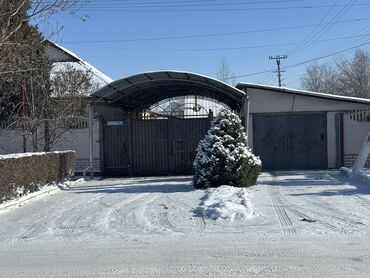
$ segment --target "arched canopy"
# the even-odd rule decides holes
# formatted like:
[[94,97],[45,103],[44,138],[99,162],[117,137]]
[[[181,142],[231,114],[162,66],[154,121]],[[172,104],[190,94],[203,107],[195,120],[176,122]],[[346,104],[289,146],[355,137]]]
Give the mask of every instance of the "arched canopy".
[[198,74],[188,72],[170,71],[158,71],[152,72],[142,73],[114,81],[91,94],[92,97],[119,105],[128,111],[137,111],[148,108],[152,105],[164,99],[180,96],[191,95],[197,95],[212,98],[225,104],[234,110],[240,111],[245,97],[245,93],[238,89],[218,80]]

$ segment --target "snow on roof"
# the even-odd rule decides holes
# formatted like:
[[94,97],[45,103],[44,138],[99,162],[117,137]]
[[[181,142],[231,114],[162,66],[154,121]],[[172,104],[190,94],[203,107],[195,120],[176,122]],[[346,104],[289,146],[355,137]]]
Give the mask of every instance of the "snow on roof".
[[302,95],[307,96],[323,98],[336,100],[343,101],[354,102],[359,103],[370,104],[370,99],[346,96],[329,94],[316,92],[297,89],[292,88],[280,87],[269,85],[258,84],[254,83],[249,83],[241,82],[236,85],[237,89],[250,88],[262,89],[272,91],[286,93]]
[[[84,67],[85,69],[89,71],[100,80],[103,82],[101,83],[108,84],[110,83],[114,80],[109,77],[84,60],[78,56],[76,54],[65,48],[50,40],[45,40],[45,43],[49,44],[51,46],[60,50],[65,54],[73,59],[69,62],[73,61],[78,63]],[[52,61],[54,62],[67,62],[69,61],[58,60]]]

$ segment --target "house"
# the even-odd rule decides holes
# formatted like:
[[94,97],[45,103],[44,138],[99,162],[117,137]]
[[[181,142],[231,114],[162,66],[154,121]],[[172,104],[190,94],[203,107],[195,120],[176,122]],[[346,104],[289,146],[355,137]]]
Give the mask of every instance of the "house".
[[159,71],[140,74],[117,80],[93,93],[92,97],[98,101],[94,106],[95,115],[99,122],[93,129],[99,129],[99,154],[93,158],[100,163],[103,174],[114,175],[192,174],[191,164],[197,144],[209,127],[210,121],[205,114],[203,118],[172,119],[144,119],[141,113],[151,107],[156,102],[190,94],[210,98],[219,102],[240,114],[245,119],[249,109],[249,122],[244,121],[248,129],[249,144],[255,153],[261,156],[264,170],[315,169],[328,169],[353,165],[370,127],[370,123],[355,121],[351,116],[354,111],[368,111],[370,100],[358,98],[326,94],[286,88],[247,83],[239,83],[235,88],[212,78],[188,72],[168,71]]
[[[71,66],[91,73],[98,89],[86,97],[90,102],[93,128],[89,131],[86,118],[83,125],[69,131],[52,150],[60,150],[72,149],[76,151],[77,159],[76,172],[81,172],[88,167],[104,175],[130,176],[135,175],[169,175],[192,174],[192,165],[197,145],[209,128],[213,115],[223,108],[229,108],[240,115],[248,132],[248,142],[254,153],[261,157],[264,170],[317,169],[331,169],[343,166],[352,167],[370,127],[370,122],[362,120],[370,113],[370,100],[287,88],[248,83],[240,83],[233,87],[213,78],[191,72],[171,71],[158,71],[141,73],[114,81],[75,54],[51,41],[46,41],[49,55],[53,63],[53,75]],[[22,152],[22,135],[15,130],[1,131],[0,154]]]
[[58,73],[71,67],[75,69],[90,73],[93,82],[97,88],[101,88],[103,86],[108,84],[113,81],[112,79],[81,58],[74,53],[69,50],[50,40],[45,40],[44,42],[47,48],[48,57],[52,63],[52,70],[51,75],[59,74]]

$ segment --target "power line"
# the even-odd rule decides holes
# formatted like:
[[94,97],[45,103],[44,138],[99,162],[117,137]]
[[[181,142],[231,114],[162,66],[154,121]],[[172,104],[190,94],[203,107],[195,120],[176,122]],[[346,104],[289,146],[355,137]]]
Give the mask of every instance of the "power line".
[[[305,28],[314,26],[318,26],[321,24],[307,24],[305,25],[301,25],[282,27],[267,28],[261,29],[242,31],[234,32],[216,33],[192,35],[176,36],[172,36],[152,38],[147,38],[125,39],[103,40],[96,40],[74,41],[66,41],[62,44],[69,44],[102,43],[125,42],[153,41],[172,40],[184,39],[199,38],[203,38],[218,37],[239,35],[256,33],[271,32],[284,30]],[[349,20],[338,21],[337,24],[340,23],[340,24],[345,23],[366,21],[370,20],[370,16],[366,18],[357,18]],[[320,25],[328,25],[333,22],[327,22]]]
[[[131,6],[124,9],[119,7],[113,8],[111,7],[107,8],[101,7],[103,8],[94,8],[82,7],[79,11],[92,12],[224,12],[239,11],[237,12],[253,11],[264,10],[262,11],[273,10],[279,10],[302,9],[316,9],[332,7],[332,5],[306,5],[302,6],[291,6],[269,7],[257,7],[243,8],[239,7],[239,8],[205,9],[175,9],[178,7],[173,7],[162,9],[157,9],[157,7],[148,7],[150,8],[144,6],[136,7]],[[353,6],[369,6],[370,3],[358,3]],[[338,4],[334,7],[345,7],[347,4]]]
[[306,44],[301,46],[297,53],[301,52],[304,49],[310,46],[319,39],[335,25],[348,11],[355,3],[358,0],[349,0],[349,1],[334,17],[331,24],[324,26],[310,39],[312,41],[307,41]]
[[[126,0],[95,0],[87,2],[86,0],[76,0],[75,2],[83,4],[104,4],[133,5],[150,4],[148,5],[161,4],[174,4],[191,3],[195,3],[214,2],[222,2],[219,0],[192,0],[170,1],[154,1],[156,2],[148,1]],[[304,2],[308,0],[261,0],[261,1],[239,2],[236,3],[253,4],[277,3],[286,2]],[[54,1],[49,0],[45,0],[45,2],[50,3],[54,3]]]
[[284,67],[285,69],[299,66],[305,64],[309,63],[326,58],[337,55],[338,54],[352,50],[363,46],[368,45],[370,44],[370,41],[368,41],[368,42],[357,45],[343,50],[339,51],[326,55],[315,58],[298,63],[294,64]]
[[309,40],[311,35],[317,30],[326,19],[334,8],[334,5],[338,3],[339,0],[336,0],[333,5],[330,9],[324,16],[320,21],[318,25],[312,30],[311,31],[302,42],[298,45],[292,50],[288,52],[288,54],[292,54],[294,51],[298,49],[303,45]]
[[[213,6],[226,6],[247,5],[270,4],[275,4],[297,2],[304,2],[308,0],[267,0],[265,1],[238,2],[228,2],[218,3],[216,1],[167,1],[145,2],[121,2],[113,1],[115,2],[107,1],[103,1],[99,2],[97,1],[86,3],[85,7],[86,6],[92,6],[103,7],[108,6],[108,7],[112,6],[121,7],[194,7],[198,6],[202,7]],[[205,2],[216,2],[216,3],[203,3]],[[171,4],[169,5],[162,5],[164,4]]]
[[356,35],[350,37],[352,38],[347,38],[350,40],[345,40],[334,45],[326,51],[336,51],[341,48],[345,47],[356,41],[358,42],[360,41],[368,35],[367,31],[368,33],[370,26],[370,25],[365,26],[367,27],[362,28],[355,33]]
[[[145,52],[145,51],[168,52],[192,52],[213,51],[236,50],[254,49],[265,48],[292,45],[297,45],[297,42],[286,42],[288,43],[272,44],[253,45],[245,46],[231,47],[209,48],[136,48],[138,47],[133,48],[125,47],[103,46],[90,45],[80,44],[75,44],[75,45],[84,47],[89,46],[94,46],[99,48],[114,49],[121,50]],[[344,39],[349,38],[363,37],[370,36],[370,33],[365,34],[350,36],[339,37],[320,40],[316,42],[323,42],[340,40]]]
[[[338,54],[352,50],[366,45],[370,45],[370,41],[368,41],[368,42],[357,45],[343,50],[339,51],[326,55],[300,62],[295,64],[289,65],[284,67],[284,69],[291,68],[299,66],[313,62],[319,60],[334,56]],[[241,75],[233,76],[229,78],[236,78],[253,76],[266,73],[269,72],[271,72],[271,70],[268,70],[264,71],[252,73]]]

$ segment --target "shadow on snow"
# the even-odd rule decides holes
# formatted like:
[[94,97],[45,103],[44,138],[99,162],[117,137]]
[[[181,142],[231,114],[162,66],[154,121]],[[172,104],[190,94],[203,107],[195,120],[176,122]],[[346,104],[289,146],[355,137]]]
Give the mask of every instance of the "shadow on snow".
[[90,185],[82,186],[69,189],[71,191],[78,194],[93,193],[108,193],[106,194],[115,193],[164,193],[187,192],[193,191],[195,190],[192,183],[192,177],[178,178],[169,178],[165,178],[131,179],[103,179]]

